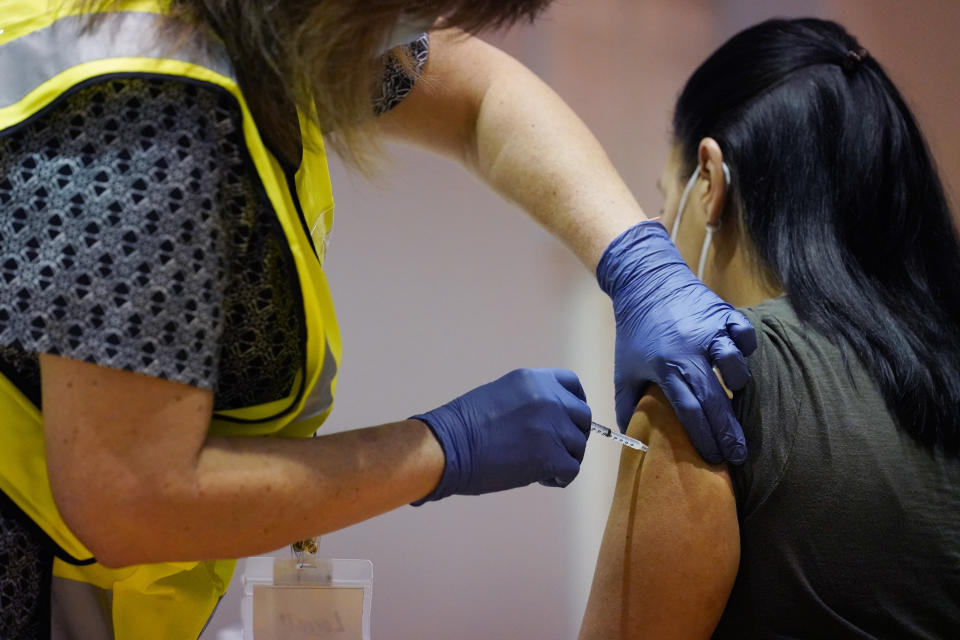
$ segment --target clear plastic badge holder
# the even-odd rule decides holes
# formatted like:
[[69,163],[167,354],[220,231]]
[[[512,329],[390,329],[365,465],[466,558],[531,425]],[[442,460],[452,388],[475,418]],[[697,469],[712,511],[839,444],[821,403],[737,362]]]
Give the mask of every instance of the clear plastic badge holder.
[[321,638],[332,640],[370,640],[373,569],[371,561],[322,558],[318,557],[316,541],[304,541],[293,546],[295,558],[255,557],[246,559],[242,582],[244,591],[241,607],[244,640],[301,640]]

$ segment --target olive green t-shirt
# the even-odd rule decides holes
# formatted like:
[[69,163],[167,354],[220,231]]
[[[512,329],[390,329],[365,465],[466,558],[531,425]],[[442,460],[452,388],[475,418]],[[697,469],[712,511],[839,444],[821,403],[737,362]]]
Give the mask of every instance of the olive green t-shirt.
[[737,580],[715,638],[960,638],[960,460],[919,445],[897,425],[873,379],[850,351],[846,361],[838,347],[800,322],[784,296],[743,310],[757,330],[758,348],[749,360],[753,380],[734,400],[734,409],[744,429],[749,452],[748,463],[731,469],[740,523],[741,561]]

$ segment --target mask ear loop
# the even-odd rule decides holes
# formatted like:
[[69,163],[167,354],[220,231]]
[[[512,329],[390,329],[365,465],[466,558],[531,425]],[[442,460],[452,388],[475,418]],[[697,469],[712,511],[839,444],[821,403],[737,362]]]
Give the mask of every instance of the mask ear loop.
[[[706,223],[706,236],[702,247],[698,265],[697,276],[702,282],[703,274],[705,268],[708,251],[712,243],[713,237],[716,232],[720,227],[720,221],[716,224]],[[725,182],[724,187],[727,188],[731,183],[731,174],[728,166],[724,161],[722,168]],[[688,193],[685,191],[684,196]]]
[[719,229],[719,225],[714,225],[706,224],[706,236],[702,248],[697,271],[697,276],[702,282],[708,251],[711,245],[714,234]]
[[696,181],[700,174],[700,168],[698,164],[695,171],[688,181],[682,193],[677,212],[671,233],[671,241],[676,242],[680,223],[684,210],[686,204],[692,189]]

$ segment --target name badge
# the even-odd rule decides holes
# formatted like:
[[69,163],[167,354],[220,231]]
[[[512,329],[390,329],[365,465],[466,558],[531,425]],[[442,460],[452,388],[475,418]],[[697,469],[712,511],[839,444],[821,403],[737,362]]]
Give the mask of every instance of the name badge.
[[363,604],[364,592],[363,588],[347,587],[296,587],[259,585],[253,588],[253,637],[257,640],[363,640]]
[[370,640],[370,623],[372,607],[372,563],[368,560],[349,560],[314,557],[306,559],[262,557],[246,559],[243,578],[244,596],[241,607],[245,640]]

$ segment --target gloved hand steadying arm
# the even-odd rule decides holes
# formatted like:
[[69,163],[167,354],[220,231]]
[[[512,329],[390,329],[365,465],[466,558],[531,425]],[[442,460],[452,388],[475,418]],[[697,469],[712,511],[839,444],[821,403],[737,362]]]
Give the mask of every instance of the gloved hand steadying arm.
[[536,482],[550,486],[566,486],[577,476],[584,453],[591,422],[591,412],[578,378],[573,372],[557,369],[520,369],[512,372],[495,381],[473,390],[434,411],[413,417],[426,423],[440,442],[445,455],[445,466],[440,482],[431,494],[412,504],[416,506],[454,494],[475,495],[520,487]]
[[744,357],[756,349],[756,337],[753,328],[745,317],[711,291],[690,271],[663,226],[657,222],[647,221],[636,225],[617,237],[605,251],[597,267],[598,283],[613,301],[617,329],[615,355],[615,401],[618,426],[625,430],[647,383],[655,383],[661,387],[700,455],[709,463],[726,461],[739,465],[746,460],[746,447],[741,427],[733,416],[730,402],[711,369],[716,365],[728,387],[736,390],[746,385],[750,376]]

